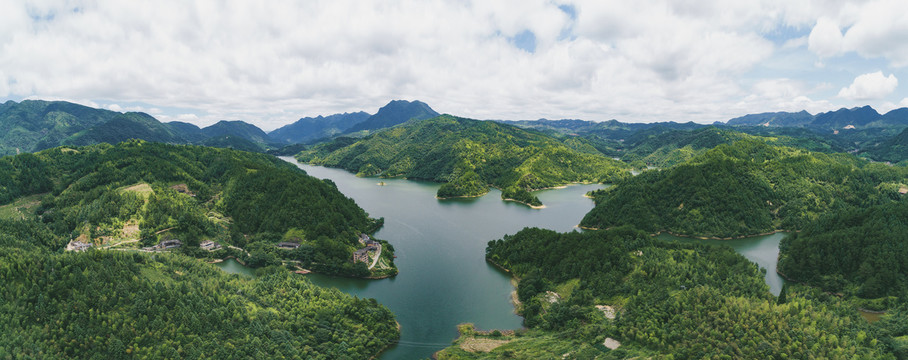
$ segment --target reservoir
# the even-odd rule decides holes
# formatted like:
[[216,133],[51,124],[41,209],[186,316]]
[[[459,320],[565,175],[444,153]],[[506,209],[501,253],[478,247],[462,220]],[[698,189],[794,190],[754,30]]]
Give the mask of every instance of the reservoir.
[[[382,354],[381,359],[410,359],[427,358],[433,353],[450,345],[457,336],[456,324],[472,322],[480,329],[514,329],[522,327],[522,318],[514,314],[514,308],[510,301],[510,293],[514,290],[508,274],[487,263],[484,257],[487,242],[532,226],[564,232],[573,230],[587,212],[593,208],[593,201],[583,196],[588,191],[599,189],[604,185],[577,185],[534,192],[547,208],[536,210],[519,203],[502,201],[498,189],[478,198],[439,200],[434,197],[441,184],[397,179],[359,178],[344,170],[299,164],[292,157],[281,157],[287,161],[296,164],[312,176],[333,181],[341,192],[354,200],[374,218],[385,217],[385,226],[375,234],[376,238],[389,241],[394,248],[400,273],[394,278],[379,280],[354,279],[311,274],[305,276],[317,285],[337,288],[355,296],[373,298],[393,311],[402,327],[400,343]],[[222,266],[230,266],[226,260]]]

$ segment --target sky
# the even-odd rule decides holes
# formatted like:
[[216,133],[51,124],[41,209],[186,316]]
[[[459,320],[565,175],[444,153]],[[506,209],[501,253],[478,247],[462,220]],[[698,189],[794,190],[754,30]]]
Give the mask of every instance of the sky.
[[908,1],[772,0],[603,0],[581,1],[511,0],[406,0],[132,1],[42,1],[0,0],[0,101],[30,99],[63,100],[118,111],[144,111],[163,121],[183,121],[205,126],[224,119],[244,120],[269,131],[303,117],[357,111],[373,113],[392,99],[422,100],[439,112],[480,119],[574,118],[597,121],[615,119],[626,122],[687,121],[710,123],[751,113],[806,110],[812,113],[869,105],[882,113],[908,104]]

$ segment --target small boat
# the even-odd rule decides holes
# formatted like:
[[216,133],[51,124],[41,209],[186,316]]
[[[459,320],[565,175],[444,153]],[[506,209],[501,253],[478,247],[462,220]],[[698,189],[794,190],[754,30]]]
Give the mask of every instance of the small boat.
[[381,182],[377,183],[378,186],[384,186],[387,184],[383,181],[379,181]]

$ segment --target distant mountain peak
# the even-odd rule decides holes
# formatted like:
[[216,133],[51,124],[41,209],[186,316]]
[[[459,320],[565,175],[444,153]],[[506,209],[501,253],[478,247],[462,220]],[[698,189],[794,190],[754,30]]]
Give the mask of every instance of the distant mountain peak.
[[346,132],[354,132],[364,130],[375,130],[389,127],[403,123],[414,119],[419,120],[427,119],[441,115],[426,104],[418,100],[409,101],[405,100],[393,100],[379,109],[377,113],[366,120],[349,128]]

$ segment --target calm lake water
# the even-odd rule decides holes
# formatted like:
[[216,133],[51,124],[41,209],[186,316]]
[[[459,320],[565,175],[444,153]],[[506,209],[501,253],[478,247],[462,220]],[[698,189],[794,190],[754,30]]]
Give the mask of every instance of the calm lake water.
[[779,242],[788,234],[782,233],[738,239],[728,240],[694,239],[674,236],[664,233],[657,236],[659,239],[718,245],[726,245],[731,247],[736,251],[748,259],[754,262],[761,268],[766,269],[765,279],[770,288],[770,291],[775,295],[779,294],[785,281],[781,276],[777,274],[776,269],[779,251]]
[[[334,287],[356,296],[374,298],[393,311],[402,327],[400,344],[382,354],[381,359],[421,359],[447,346],[457,337],[456,324],[471,322],[481,329],[514,329],[522,327],[522,318],[514,314],[514,308],[510,301],[510,293],[514,290],[508,274],[488,264],[484,257],[487,242],[532,226],[564,232],[573,230],[583,217],[593,206],[593,202],[583,196],[588,191],[600,189],[603,185],[575,185],[562,189],[543,190],[535,193],[545,205],[545,209],[535,210],[521,204],[502,201],[498,189],[482,197],[469,199],[438,200],[434,197],[440,184],[396,179],[359,178],[343,170],[299,164],[291,157],[281,158],[299,166],[312,176],[334,181],[341,192],[354,200],[374,218],[385,217],[385,225],[374,237],[389,241],[394,247],[400,274],[393,278],[381,280],[366,280],[334,277],[312,274],[306,276],[318,285]],[[384,181],[385,186],[377,186],[378,181]]]
[[[535,193],[545,205],[545,209],[535,210],[519,203],[500,201],[500,191],[494,189],[483,197],[468,199],[436,200],[434,196],[440,184],[396,179],[359,178],[344,170],[299,164],[291,157],[280,157],[303,169],[312,176],[333,181],[341,192],[354,200],[373,217],[385,217],[385,225],[374,236],[389,241],[394,247],[400,274],[394,278],[379,280],[350,279],[313,274],[306,275],[314,284],[337,288],[354,296],[374,298],[393,311],[402,327],[400,344],[381,354],[381,359],[411,359],[426,358],[436,351],[446,347],[457,337],[456,324],[471,322],[481,329],[514,329],[522,327],[522,318],[514,314],[509,294],[514,290],[508,274],[487,263],[483,258],[487,242],[532,226],[564,232],[574,230],[582,218],[593,206],[593,201],[583,196],[588,191],[600,189],[603,185],[575,185],[562,189],[543,190]],[[731,240],[706,240],[677,237],[665,234],[659,235],[660,239],[731,246],[736,251],[766,270],[766,281],[772,293],[778,295],[784,282],[776,272],[779,243],[786,233]],[[254,270],[246,268],[231,258],[216,265],[228,272],[254,276]]]

